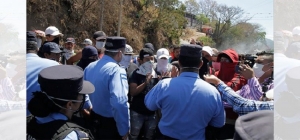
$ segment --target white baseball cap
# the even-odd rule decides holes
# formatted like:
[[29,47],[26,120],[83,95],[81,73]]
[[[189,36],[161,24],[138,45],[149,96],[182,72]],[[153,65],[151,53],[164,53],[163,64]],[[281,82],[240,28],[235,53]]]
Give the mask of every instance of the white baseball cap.
[[62,35],[64,34],[60,33],[58,29],[54,26],[48,26],[50,27],[46,28],[45,33],[45,35],[57,36],[58,35]]
[[91,40],[87,38],[87,39],[84,40],[82,44],[88,45],[92,45],[92,41]]
[[133,51],[132,47],[130,45],[126,44],[125,49],[125,53],[123,54],[134,54]]
[[213,55],[213,51],[211,47],[209,46],[204,46],[201,48],[203,49],[201,50],[207,52],[211,57]]
[[156,54],[157,58],[157,59],[161,59],[162,57],[166,57],[168,60],[170,56],[169,53],[169,52],[166,48],[162,48],[158,50]]
[[300,26],[297,26],[293,28],[292,33],[294,35],[300,35]]

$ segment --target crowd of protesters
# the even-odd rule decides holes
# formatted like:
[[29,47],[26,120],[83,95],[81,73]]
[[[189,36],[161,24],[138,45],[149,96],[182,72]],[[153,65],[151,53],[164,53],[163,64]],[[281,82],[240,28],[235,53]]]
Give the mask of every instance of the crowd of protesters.
[[[274,110],[273,91],[273,79],[274,53],[270,51],[264,51],[251,55],[238,54],[234,49],[219,50],[193,40],[188,44],[173,45],[168,48],[160,48],[150,43],[145,44],[138,54],[133,54],[133,48],[126,42],[126,38],[122,37],[107,36],[103,31],[96,31],[90,39],[88,38],[81,42],[83,49],[75,54],[74,49],[76,44],[75,37],[64,36],[55,26],[49,26],[44,32],[39,30],[27,32],[27,53],[26,57],[27,79],[27,139],[78,139],[82,138],[99,139],[204,139],[256,139],[251,136],[263,139],[273,139],[272,125],[269,121],[273,115],[267,112]],[[241,124],[249,125],[250,129],[265,129],[255,134],[249,134],[254,132],[247,130]],[[256,118],[251,123],[247,122],[248,117]],[[59,44],[60,39],[64,39],[64,45]],[[267,121],[264,126],[258,123],[262,121]]]

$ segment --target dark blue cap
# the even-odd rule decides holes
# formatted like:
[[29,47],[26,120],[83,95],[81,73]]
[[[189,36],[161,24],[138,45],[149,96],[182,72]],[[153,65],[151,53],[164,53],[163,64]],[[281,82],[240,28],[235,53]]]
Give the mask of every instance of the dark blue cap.
[[82,57],[83,59],[87,59],[92,56],[97,56],[98,54],[98,52],[96,48],[92,46],[88,46],[84,47],[84,49],[82,51]]
[[195,57],[200,57],[198,58],[202,57],[202,47],[200,45],[190,44],[182,44],[180,48],[180,56]]
[[41,90],[47,93],[47,95],[52,96],[58,98],[63,98],[63,99],[72,97],[73,96],[79,94],[90,94],[94,92],[95,90],[94,85],[87,81],[84,81],[83,78],[84,72],[80,67],[72,65],[56,65],[58,66],[54,66],[43,69],[39,74],[38,79],[38,83],[40,84]]
[[105,49],[108,50],[116,50],[121,48],[125,48],[126,44],[126,39],[123,37],[108,37],[106,38]]
[[44,53],[50,52],[53,53],[60,53],[64,52],[61,50],[59,45],[53,42],[49,42],[45,43],[42,47],[43,54]]
[[32,31],[27,31],[27,42],[30,41],[38,42],[37,41],[36,33]]
[[154,47],[152,43],[146,43],[144,46],[144,48],[148,48],[152,50],[153,51],[154,51]]
[[149,56],[153,56],[154,54],[153,50],[149,48],[144,48],[140,51],[139,56],[139,58],[142,59],[145,57]]

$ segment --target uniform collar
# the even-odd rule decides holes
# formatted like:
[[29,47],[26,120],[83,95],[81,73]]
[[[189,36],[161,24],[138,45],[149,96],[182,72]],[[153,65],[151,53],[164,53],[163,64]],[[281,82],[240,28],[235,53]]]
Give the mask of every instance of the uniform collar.
[[105,55],[102,57],[102,59],[107,60],[110,62],[114,62],[114,63],[118,64],[116,60],[115,61],[112,57]]
[[200,78],[198,73],[192,72],[183,72],[178,76],[181,77],[187,77]]
[[64,115],[60,113],[52,113],[50,114],[46,117],[40,118],[42,117],[36,117],[37,121],[40,123],[45,123],[50,122],[56,120],[68,120],[68,118]]

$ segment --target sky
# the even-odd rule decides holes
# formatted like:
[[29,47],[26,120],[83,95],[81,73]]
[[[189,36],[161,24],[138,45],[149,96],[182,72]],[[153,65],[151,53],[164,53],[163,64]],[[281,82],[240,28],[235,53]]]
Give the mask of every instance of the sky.
[[18,38],[26,40],[26,0],[0,0],[1,1],[0,8],[0,22],[3,23],[8,24],[13,26],[14,30],[18,32],[19,34]]
[[[242,8],[248,17],[253,17],[252,19],[247,22],[260,24],[265,31],[266,33],[266,38],[274,40],[273,39],[273,0],[214,0],[219,4],[225,4],[229,6],[238,6]],[[186,0],[180,0],[183,2]],[[195,0],[197,1],[199,0]]]

